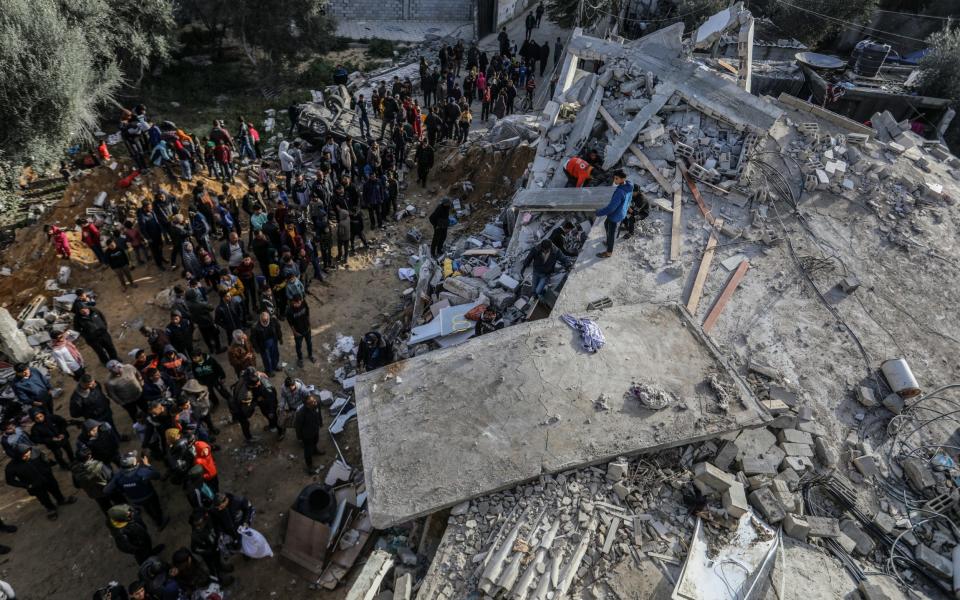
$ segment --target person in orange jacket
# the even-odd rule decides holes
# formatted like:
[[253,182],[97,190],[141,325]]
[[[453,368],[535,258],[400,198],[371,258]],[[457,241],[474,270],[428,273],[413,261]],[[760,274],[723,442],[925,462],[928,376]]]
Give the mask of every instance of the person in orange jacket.
[[69,241],[66,232],[58,227],[51,225],[45,225],[44,230],[48,237],[53,242],[56,254],[68,260],[71,256],[71,251]]
[[218,473],[210,444],[200,440],[196,440],[193,445],[195,456],[194,464],[203,468],[203,480],[215,493],[219,491],[219,486]]
[[582,187],[589,181],[592,174],[593,168],[587,161],[575,155],[567,161],[564,170],[568,178],[568,187],[574,185],[578,188]]

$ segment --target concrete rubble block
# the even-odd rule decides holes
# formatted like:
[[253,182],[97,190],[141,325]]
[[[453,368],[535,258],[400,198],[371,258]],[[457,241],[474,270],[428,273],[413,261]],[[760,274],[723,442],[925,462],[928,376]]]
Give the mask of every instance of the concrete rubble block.
[[620,481],[619,481],[613,485],[613,491],[621,501],[625,500],[632,490]]
[[742,431],[735,441],[739,451],[738,458],[757,458],[765,454],[777,442],[776,436],[763,426],[759,428],[747,429]]
[[905,402],[903,398],[896,393],[890,393],[883,399],[882,403],[885,408],[896,415],[901,413],[905,407]]
[[754,360],[751,360],[748,364],[748,370],[752,372],[757,373],[771,380],[778,380],[781,376],[779,371],[771,366]]
[[734,476],[726,472],[707,462],[702,462],[694,465],[693,470],[695,480],[703,484],[708,486],[716,492],[723,492],[736,482]]
[[780,465],[781,470],[789,468],[800,473],[814,469],[814,465],[811,459],[805,456],[786,456]]
[[5,308],[0,308],[0,351],[8,357],[11,363],[28,362],[35,356],[35,351],[29,343],[26,335],[19,329],[16,321]]
[[840,528],[842,532],[854,542],[856,553],[862,556],[866,556],[873,552],[876,544],[870,535],[863,530],[855,521],[848,519],[840,521]]
[[826,467],[834,467],[838,462],[839,458],[837,453],[826,441],[824,437],[819,436],[814,439],[814,444],[815,454],[818,460]]
[[749,506],[744,487],[740,482],[734,482],[727,490],[723,492],[722,499],[723,508],[734,518],[739,518],[749,510]]
[[916,490],[921,492],[936,485],[936,479],[932,470],[928,465],[927,461],[913,457],[900,459],[899,463],[912,487]]
[[864,600],[907,600],[907,596],[898,588],[893,578],[880,575],[872,575],[860,582],[858,590]]
[[497,281],[498,285],[510,291],[516,291],[520,284],[520,282],[507,274],[503,274]]
[[607,469],[606,477],[608,481],[621,481],[627,474],[629,466],[627,462],[623,461],[618,461],[609,463]]
[[790,490],[788,485],[785,481],[775,478],[771,483],[770,489],[772,490],[782,506],[786,511],[793,512],[799,512],[802,508],[799,495],[793,494]]
[[923,544],[919,544],[915,549],[914,553],[917,561],[926,567],[931,572],[937,576],[944,579],[952,579],[953,573],[953,565],[951,560]]
[[769,524],[776,524],[783,520],[786,515],[785,511],[773,491],[769,488],[760,488],[751,493],[748,498],[750,505],[758,511]]
[[788,457],[789,456],[793,456],[814,457],[814,451],[811,445],[800,443],[793,443],[785,442],[780,445]]
[[741,462],[741,470],[747,475],[767,475],[772,477],[778,474],[777,465],[761,458],[744,458]]
[[782,481],[786,483],[791,492],[796,490],[800,480],[800,476],[793,468],[786,467],[773,479]]
[[892,516],[886,512],[880,511],[875,516],[872,523],[879,529],[888,535],[892,535],[897,527],[896,522]]
[[873,455],[865,455],[853,459],[853,463],[857,470],[866,478],[871,478],[879,474],[879,471],[876,459]]
[[726,441],[721,447],[712,461],[713,464],[722,470],[727,471],[736,459],[739,452],[739,448],[734,441]]
[[793,429],[783,429],[777,434],[778,440],[782,443],[793,443],[798,444],[813,445],[813,437],[808,433]]
[[865,386],[859,386],[856,391],[857,400],[862,405],[869,408],[875,407],[879,404],[876,399],[874,391],[870,388]]
[[773,479],[772,475],[762,474],[760,475],[754,475],[747,478],[748,488],[752,491],[765,487],[769,487]]
[[807,520],[801,515],[790,513],[783,518],[782,524],[785,532],[790,536],[801,541],[806,541],[810,531],[810,526]]
[[397,578],[394,584],[393,600],[411,600],[413,577],[412,573],[408,572]]
[[808,536],[812,538],[825,538],[838,539],[842,534],[840,528],[838,519],[827,517],[820,517],[808,515],[804,517],[809,527]]

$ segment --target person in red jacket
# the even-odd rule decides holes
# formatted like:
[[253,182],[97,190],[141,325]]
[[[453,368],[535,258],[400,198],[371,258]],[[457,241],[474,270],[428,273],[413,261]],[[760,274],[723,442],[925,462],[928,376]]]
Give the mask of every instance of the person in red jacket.
[[90,248],[96,256],[101,265],[106,265],[106,254],[101,244],[101,235],[96,225],[84,218],[77,220],[77,225],[81,226],[81,238],[84,244]]
[[564,170],[568,178],[568,188],[574,185],[578,188],[582,187],[589,181],[592,174],[593,167],[585,160],[574,155],[566,164]]
[[219,139],[216,143],[213,153],[216,161],[220,169],[223,181],[228,182],[232,181],[234,177],[232,162],[232,152],[229,146],[226,145],[223,139]]
[[208,443],[200,440],[196,440],[193,445],[195,457],[194,464],[203,468],[203,480],[215,493],[219,491],[218,473],[211,447]]
[[65,231],[55,226],[49,225],[45,225],[44,230],[48,237],[53,242],[56,254],[68,260],[71,256],[71,251],[68,237]]

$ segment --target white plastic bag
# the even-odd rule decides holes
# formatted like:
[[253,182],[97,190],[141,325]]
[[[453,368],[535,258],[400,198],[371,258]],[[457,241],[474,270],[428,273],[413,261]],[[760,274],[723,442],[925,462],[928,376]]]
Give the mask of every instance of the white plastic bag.
[[264,536],[253,528],[241,526],[238,530],[242,538],[242,553],[247,557],[256,559],[270,557],[274,556],[272,550],[268,542]]

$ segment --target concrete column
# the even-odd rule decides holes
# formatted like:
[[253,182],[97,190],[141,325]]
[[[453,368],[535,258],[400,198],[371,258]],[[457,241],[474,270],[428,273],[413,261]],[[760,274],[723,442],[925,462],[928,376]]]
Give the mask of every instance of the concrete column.
[[741,26],[738,36],[738,56],[740,61],[740,65],[737,80],[739,86],[747,92],[751,91],[753,47],[755,19],[749,15]]
[[8,357],[11,363],[28,362],[35,356],[35,350],[29,345],[26,335],[19,329],[16,321],[5,308],[0,308],[0,351]]

